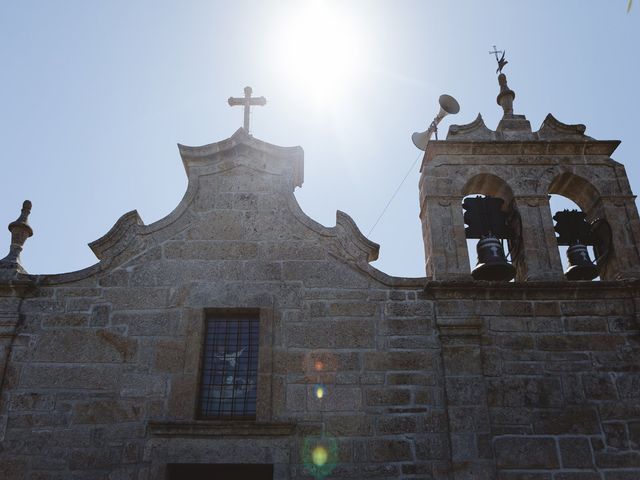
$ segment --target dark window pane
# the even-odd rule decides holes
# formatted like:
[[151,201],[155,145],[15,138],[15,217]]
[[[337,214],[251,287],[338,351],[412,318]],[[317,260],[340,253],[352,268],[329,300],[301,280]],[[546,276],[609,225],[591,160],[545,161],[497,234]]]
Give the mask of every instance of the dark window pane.
[[237,317],[223,318],[211,317],[206,320],[206,329],[204,345],[200,403],[200,416],[205,417],[248,418],[255,417],[258,352],[258,336],[259,322],[258,318]]

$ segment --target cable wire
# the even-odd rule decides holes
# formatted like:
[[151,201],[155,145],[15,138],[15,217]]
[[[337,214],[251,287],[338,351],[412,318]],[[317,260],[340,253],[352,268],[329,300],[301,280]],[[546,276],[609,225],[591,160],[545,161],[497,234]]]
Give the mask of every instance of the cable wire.
[[416,158],[411,165],[404,177],[387,203],[378,217],[374,224],[368,232],[367,236],[370,236],[373,231],[379,222],[394,199],[404,183],[410,174],[418,160],[424,153],[419,153]]

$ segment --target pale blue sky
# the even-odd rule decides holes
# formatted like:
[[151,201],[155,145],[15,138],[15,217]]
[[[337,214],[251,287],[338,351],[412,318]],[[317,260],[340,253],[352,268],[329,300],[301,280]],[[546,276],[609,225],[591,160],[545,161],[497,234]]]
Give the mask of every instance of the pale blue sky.
[[[242,111],[226,104],[228,96],[241,96],[244,85],[252,85],[255,95],[265,95],[269,103],[252,114],[252,134],[263,140],[283,146],[301,145],[305,152],[305,184],[295,193],[306,214],[326,225],[334,225],[336,208],[350,214],[366,235],[418,152],[409,140],[412,132],[425,129],[435,113],[440,93],[453,94],[461,103],[461,113],[442,122],[443,132],[452,123],[469,123],[480,111],[491,129],[500,120],[494,59],[487,53],[494,44],[507,50],[509,85],[516,91],[515,112],[526,114],[536,130],[549,111],[565,123],[586,123],[588,136],[623,140],[613,158],[625,164],[634,192],[640,191],[639,79],[640,13],[637,7],[626,15],[626,0],[456,1],[327,1],[327,15],[313,32],[329,45],[346,30],[356,39],[333,79],[334,89],[323,91],[301,72],[310,64],[285,54],[293,36],[304,34],[294,28],[304,1],[102,1],[4,0],[0,5],[0,140],[2,147],[2,188],[0,192],[0,228],[17,218],[23,199],[33,200],[31,221],[35,234],[26,244],[22,262],[30,273],[57,273],[86,267],[97,261],[86,244],[102,236],[123,213],[136,208],[147,224],[167,215],[181,199],[187,183],[175,143],[197,146],[228,138],[242,123]],[[380,260],[373,265],[388,273],[403,276],[424,276],[424,257],[418,211],[417,166],[370,238],[381,244]],[[0,257],[8,252],[9,232],[0,236]]]

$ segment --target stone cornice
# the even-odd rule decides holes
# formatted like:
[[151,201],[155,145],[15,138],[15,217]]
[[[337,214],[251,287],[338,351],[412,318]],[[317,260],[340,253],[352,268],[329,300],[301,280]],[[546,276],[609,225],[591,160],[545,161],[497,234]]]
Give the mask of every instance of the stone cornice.
[[149,422],[148,427],[149,433],[154,436],[189,437],[206,437],[259,436],[289,436],[294,432],[296,425],[292,423],[264,423],[253,421],[237,421],[231,420],[227,421],[222,420],[218,421],[169,422]]
[[545,140],[529,141],[481,141],[435,140],[428,143],[423,159],[421,169],[434,158],[439,155],[482,155],[493,156],[497,155],[512,156],[531,156],[550,155],[573,156],[594,155],[611,156],[621,142],[616,140],[599,141],[595,140],[573,141],[549,141]]
[[619,281],[596,281],[592,282],[572,281],[546,281],[512,282],[462,281],[426,281],[423,291],[424,298],[437,299],[472,298],[479,300],[485,299],[534,300],[543,298],[547,300],[587,299],[616,297],[623,298],[634,298],[640,296],[640,280]]

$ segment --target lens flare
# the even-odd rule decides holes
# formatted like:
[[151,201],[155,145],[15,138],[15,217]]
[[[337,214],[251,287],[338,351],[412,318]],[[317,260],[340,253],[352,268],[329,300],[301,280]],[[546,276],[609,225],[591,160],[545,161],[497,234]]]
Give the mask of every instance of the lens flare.
[[314,386],[314,394],[317,399],[323,399],[327,392],[325,386],[321,384],[318,384]]
[[308,437],[304,439],[301,453],[304,466],[306,471],[317,480],[326,478],[335,469],[338,455],[337,443],[334,437],[326,436],[320,437]]
[[325,465],[327,461],[328,457],[328,453],[325,447],[320,444],[313,449],[312,454],[312,461],[315,466],[321,467]]
[[298,2],[299,6],[283,17],[282,23],[278,29],[278,39],[274,50],[277,54],[278,71],[291,87],[302,92],[307,100],[314,100],[320,107],[330,100],[334,103],[336,98],[349,92],[359,77],[363,76],[365,60],[367,53],[367,43],[360,24],[358,12],[348,7],[348,2],[335,1],[312,1]]

